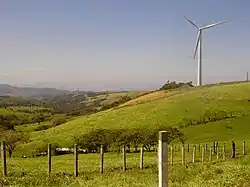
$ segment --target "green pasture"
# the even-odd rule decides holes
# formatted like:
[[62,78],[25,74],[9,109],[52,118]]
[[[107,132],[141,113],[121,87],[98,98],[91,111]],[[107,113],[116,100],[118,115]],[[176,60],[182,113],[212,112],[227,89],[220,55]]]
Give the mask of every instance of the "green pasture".
[[[136,105],[119,108],[115,108],[100,112],[90,115],[78,117],[64,124],[42,131],[33,131],[31,126],[25,126],[26,130],[29,132],[30,142],[18,146],[15,154],[16,158],[8,158],[8,169],[9,175],[6,179],[5,184],[15,186],[108,186],[114,187],[127,186],[148,186],[152,187],[157,186],[157,152],[145,153],[144,164],[145,162],[145,169],[139,170],[139,153],[131,153],[127,154],[127,171],[122,171],[122,155],[117,153],[106,153],[105,157],[104,174],[99,174],[100,154],[84,154],[79,156],[79,177],[75,178],[73,175],[74,167],[74,159],[73,155],[58,156],[53,156],[52,161],[52,175],[49,179],[47,175],[47,157],[25,158],[20,158],[20,154],[27,154],[34,150],[42,144],[51,143],[58,143],[61,147],[66,147],[74,144],[73,137],[81,134],[88,133],[93,129],[108,128],[106,129],[135,128],[151,128],[159,125],[174,126],[180,127],[185,136],[185,146],[190,145],[189,153],[186,149],[186,166],[181,166],[181,146],[180,142],[172,142],[175,148],[174,157],[175,166],[169,166],[169,186],[211,187],[216,186],[250,186],[250,117],[250,83],[239,83],[235,84],[224,84],[190,89],[166,97],[158,100]],[[187,126],[186,120],[198,120],[208,113],[212,114],[221,111],[228,113],[240,114],[231,118],[218,120],[213,122]],[[219,160],[214,154],[211,162],[208,158],[209,150],[205,154],[205,162],[201,164],[201,151],[198,146],[208,144],[208,150],[214,140],[219,142]],[[232,139],[236,144],[237,159],[231,159],[231,149]],[[193,144],[196,144],[196,163],[192,163],[192,158]],[[227,159],[222,161],[222,146],[225,142]],[[246,144],[246,151],[247,155],[242,156],[242,145],[244,140]]]

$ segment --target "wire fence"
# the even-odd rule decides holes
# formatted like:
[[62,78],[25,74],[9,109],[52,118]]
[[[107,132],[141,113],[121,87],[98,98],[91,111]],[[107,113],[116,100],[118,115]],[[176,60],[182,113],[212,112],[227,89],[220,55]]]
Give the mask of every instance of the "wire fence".
[[[194,144],[171,144],[167,145],[168,165],[170,166],[191,164],[198,163],[203,163],[215,161],[224,160],[240,157],[246,155],[248,152],[248,145],[250,145],[250,141],[229,141],[225,142],[207,142],[198,144],[192,143]],[[2,173],[3,177],[7,176],[8,172],[7,167],[7,162],[6,147],[5,142],[1,142],[1,151]],[[147,160],[144,159],[144,154],[146,149],[141,145],[139,153],[134,153],[130,150],[129,154],[133,154],[137,156],[139,161],[138,165],[140,169],[145,169],[145,164],[147,164]],[[73,149],[73,155],[72,160],[74,157],[74,174],[76,177],[79,175],[78,156],[80,153],[79,148],[76,144]],[[49,177],[52,171],[52,153],[51,144],[48,144],[47,157],[47,171]],[[105,152],[102,145],[99,152],[93,154],[98,154],[101,156],[98,156],[100,164],[99,165],[99,173],[105,173],[104,167],[105,163],[104,160],[104,156]],[[123,172],[127,170],[127,155],[129,151],[126,146],[122,146],[122,157],[118,156],[121,158],[122,168]],[[159,145],[158,147],[154,147],[153,151],[159,151]]]

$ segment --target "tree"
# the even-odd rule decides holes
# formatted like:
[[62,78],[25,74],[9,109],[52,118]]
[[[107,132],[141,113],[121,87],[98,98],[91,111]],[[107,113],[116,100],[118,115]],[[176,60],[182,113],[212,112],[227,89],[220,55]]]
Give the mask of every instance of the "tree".
[[174,81],[170,82],[169,80],[158,90],[168,90],[180,88],[189,87],[193,87],[192,82],[193,81],[185,82],[187,83],[181,82],[177,83]]
[[33,122],[36,123],[40,124],[40,123],[45,121],[45,116],[42,114],[40,114],[33,117]]
[[130,140],[129,138],[130,144],[132,144],[135,149],[135,152],[137,152],[138,147],[141,143],[142,145],[142,143],[144,139],[144,134],[145,130],[137,129],[132,129],[131,131]]
[[4,129],[5,130],[14,130],[16,124],[17,125],[18,125],[18,121],[16,116],[14,115],[7,115],[1,114],[0,117],[0,128]]
[[104,149],[106,150],[109,145],[110,147],[110,145],[113,140],[114,135],[113,134],[111,130],[105,129],[96,129],[98,130],[93,130],[89,132],[89,133],[74,137],[76,143],[83,148],[89,149],[87,150],[90,152],[92,152],[97,151],[100,146],[103,145]]
[[21,142],[19,143],[27,142],[29,139],[27,135],[28,134],[26,134],[22,132],[17,132],[13,130],[7,130],[9,131],[4,131],[2,135],[1,135],[3,140],[6,142],[6,150],[8,151],[9,157],[12,157],[12,155],[14,151],[15,150],[18,143]]

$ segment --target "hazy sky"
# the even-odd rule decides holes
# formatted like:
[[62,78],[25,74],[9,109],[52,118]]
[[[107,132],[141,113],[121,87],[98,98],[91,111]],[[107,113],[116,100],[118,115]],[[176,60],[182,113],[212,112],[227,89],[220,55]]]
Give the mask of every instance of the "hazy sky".
[[99,89],[142,89],[160,87],[166,80],[187,81],[191,80],[196,84],[197,66],[197,60],[192,60],[197,31],[183,18],[184,14],[199,25],[230,19],[232,21],[223,25],[205,31],[203,35],[203,82],[208,83],[221,81],[240,80],[246,79],[246,71],[250,71],[250,14],[249,10],[250,0],[122,0],[41,0],[0,0],[0,83],[31,85],[62,86],[66,88],[78,88],[82,90]]

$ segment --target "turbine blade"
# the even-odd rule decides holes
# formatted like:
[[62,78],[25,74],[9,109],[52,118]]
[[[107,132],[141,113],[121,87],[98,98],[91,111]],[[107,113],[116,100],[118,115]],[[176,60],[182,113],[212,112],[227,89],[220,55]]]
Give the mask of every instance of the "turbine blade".
[[195,24],[195,23],[190,20],[185,16],[183,17],[195,27],[198,29],[200,28]]
[[193,59],[195,59],[198,47],[200,39],[201,31],[199,30],[196,41],[196,45],[194,53]]
[[218,25],[223,24],[227,22],[229,22],[229,20],[221,22],[220,22],[208,25],[201,28],[202,30],[206,29],[217,26]]

